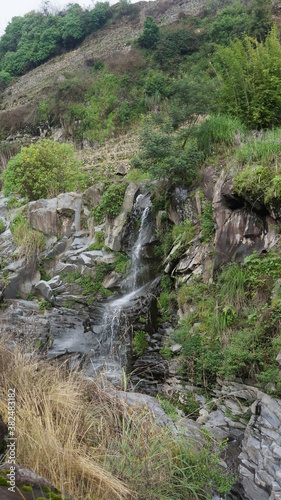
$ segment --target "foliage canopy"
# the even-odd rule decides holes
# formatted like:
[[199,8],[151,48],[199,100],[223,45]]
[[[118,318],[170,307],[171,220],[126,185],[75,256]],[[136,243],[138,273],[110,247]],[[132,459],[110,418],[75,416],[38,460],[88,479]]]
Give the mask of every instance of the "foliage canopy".
[[214,58],[214,62],[221,79],[222,86],[221,91],[221,106],[223,110],[236,116],[250,128],[259,128],[278,126],[281,122],[281,97],[280,93],[281,77],[281,48],[277,28],[274,26],[264,42],[260,42],[248,36],[241,40],[231,41],[228,47],[219,47]]
[[46,139],[22,148],[20,152],[9,160],[6,170],[3,172],[4,190],[5,195],[15,192],[22,197],[26,197],[30,200],[34,200],[56,196],[60,193],[70,191],[78,188],[82,178],[80,167],[74,156],[74,149],[72,145],[55,142],[51,140]]

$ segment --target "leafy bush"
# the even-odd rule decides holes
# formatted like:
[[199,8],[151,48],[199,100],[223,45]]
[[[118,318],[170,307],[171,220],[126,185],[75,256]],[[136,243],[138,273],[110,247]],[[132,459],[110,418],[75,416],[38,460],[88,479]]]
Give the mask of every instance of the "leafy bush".
[[264,166],[276,165],[278,161],[281,154],[281,129],[277,128],[277,129],[262,131],[257,137],[253,136],[248,138],[240,148],[238,149],[236,154],[238,161],[244,164],[252,164],[256,162],[261,164]]
[[191,241],[194,236],[195,229],[190,220],[186,220],[181,223],[181,224],[173,226],[172,235],[173,239],[177,242],[181,242],[182,244],[186,245]]
[[274,282],[280,277],[281,271],[281,257],[277,252],[271,251],[265,255],[260,255],[256,252],[249,256],[244,259],[244,265],[246,265],[247,273],[247,282],[253,297],[257,292],[258,290],[262,290],[265,294],[271,290]]
[[113,262],[113,266],[116,272],[122,274],[126,273],[126,272],[128,269],[130,264],[130,260],[126,254],[119,252],[116,254],[116,258],[114,264]]
[[201,226],[202,230],[202,241],[205,242],[210,241],[215,231],[215,228],[213,218],[212,203],[208,201],[203,209],[202,215],[200,217]]
[[12,78],[10,74],[10,73],[6,72],[8,71],[3,70],[1,71],[0,72],[0,89],[1,91],[5,89],[8,85],[10,82]]
[[246,303],[246,287],[248,279],[248,273],[244,267],[236,263],[233,263],[226,266],[218,278],[218,284],[219,290],[218,294],[222,303],[225,305],[229,305],[235,307],[238,312]]
[[96,250],[102,250],[105,246],[105,241],[104,243],[105,238],[104,231],[100,231],[95,233],[95,239],[94,243],[91,244],[88,249],[89,251]]
[[159,39],[159,28],[152,17],[148,16],[145,20],[143,29],[143,33],[139,36],[138,41],[139,46],[148,49],[154,49]]
[[149,172],[154,179],[168,179],[170,185],[175,185],[180,182],[184,182],[186,185],[190,185],[197,175],[197,167],[202,163],[202,154],[198,150],[196,141],[190,140],[183,149],[180,139],[172,130],[164,131],[157,131],[153,130],[148,126],[143,131],[141,138],[141,151],[138,157],[132,161],[132,166]]
[[260,42],[247,36],[242,40],[231,41],[229,46],[224,48],[218,48],[214,58],[216,68],[222,78],[221,99],[221,104],[224,111],[237,117],[250,128],[259,128],[277,126],[281,123],[281,99],[279,90],[281,83],[281,48],[277,28],[274,26],[264,42]]
[[134,332],[133,343],[132,342],[133,347],[133,351],[140,357],[148,346],[148,343],[146,339],[147,334],[145,331],[141,330],[138,330]]
[[232,38],[242,38],[248,30],[250,21],[250,16],[245,10],[244,6],[238,2],[234,2],[233,5],[229,5],[222,9],[218,11],[215,19],[212,23],[208,34],[211,41],[217,44],[227,45],[231,37]]
[[101,28],[111,16],[111,10],[108,2],[97,2],[93,9],[87,9],[83,10],[78,4],[68,4],[66,8],[54,15],[47,10],[44,12],[37,12],[33,11],[28,13],[23,17],[17,16],[13,18],[6,28],[4,34],[0,40],[0,62],[2,71],[8,72],[12,75],[20,75],[48,60],[50,57],[62,52],[65,48],[72,48],[84,39],[88,34]]
[[3,219],[0,219],[0,234],[1,234],[5,231],[6,227],[5,223],[4,223]]
[[104,191],[100,204],[95,207],[92,211],[95,219],[95,223],[99,224],[103,222],[105,215],[113,218],[118,216],[120,212],[122,206],[127,185],[126,183],[122,183],[118,184],[114,184],[110,186]]
[[279,128],[274,130],[268,130],[261,134],[256,138],[249,138],[245,144],[237,151],[237,158],[243,165],[242,169],[237,173],[234,179],[234,187],[237,193],[257,209],[261,209],[265,206],[269,209],[273,208],[279,211],[281,204],[281,193],[280,182],[281,170],[280,166],[281,146],[281,132]]
[[26,197],[30,200],[34,200],[56,196],[60,193],[77,189],[82,178],[81,170],[78,163],[74,157],[74,149],[72,145],[56,143],[51,140],[46,139],[26,147],[22,147],[21,152],[14,157],[9,161],[6,169],[3,173],[3,186],[5,195],[15,192],[21,196]]
[[240,331],[234,331],[229,342],[225,348],[223,353],[222,364],[219,371],[228,378],[242,377],[243,379],[250,378],[254,379],[256,375],[260,372],[260,366],[263,361],[264,352],[264,348],[261,336],[262,332],[253,327],[248,329],[244,329]]
[[166,27],[161,30],[159,40],[158,40],[154,55],[154,59],[160,64],[162,68],[166,70],[171,69],[171,66],[175,67],[184,55],[189,55],[197,51],[199,47],[198,35],[186,27],[182,28],[177,27]]

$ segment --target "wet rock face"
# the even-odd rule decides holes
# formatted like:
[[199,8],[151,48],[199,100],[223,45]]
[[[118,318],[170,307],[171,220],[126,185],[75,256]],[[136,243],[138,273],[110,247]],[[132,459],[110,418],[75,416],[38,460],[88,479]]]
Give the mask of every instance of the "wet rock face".
[[187,219],[191,219],[194,212],[194,204],[190,197],[189,198],[189,193],[188,189],[184,187],[179,186],[175,188],[173,193],[171,203],[169,209],[169,219],[176,224],[180,224],[182,222]]
[[228,262],[243,262],[244,258],[255,251],[259,252],[266,251],[275,245],[277,238],[277,234],[271,229],[274,222],[269,216],[263,220],[257,215],[253,213],[246,213],[240,210],[235,210],[221,227],[217,229],[215,237],[215,253],[214,270],[216,270],[224,264]]
[[244,201],[236,195],[233,189],[233,180],[222,173],[215,186],[213,202],[213,211],[216,230],[215,239],[215,250],[214,271],[218,270],[223,264],[230,262],[243,262],[244,258],[255,251],[260,252],[267,251],[275,245],[279,237],[274,229],[275,221],[268,215],[262,215],[252,211],[248,207],[240,208]]
[[281,475],[280,471],[281,449],[281,400],[273,398],[254,387],[234,382],[226,382],[220,381],[215,391],[214,401],[218,408],[207,415],[197,419],[210,431],[213,436],[219,439],[228,439],[229,443],[226,452],[226,462],[231,466],[231,461],[235,460],[236,465],[234,472],[239,473],[238,483],[235,485],[234,492],[239,494],[245,500],[281,500]]
[[29,223],[32,228],[41,231],[45,235],[49,236],[58,234],[58,223],[57,202],[57,198],[49,200],[40,200],[29,203],[28,214]]
[[113,219],[109,217],[106,218],[105,231],[105,243],[107,247],[114,251],[119,251],[123,250],[123,246],[124,236],[126,233],[126,227],[129,223],[129,219],[128,214],[132,211],[137,194],[140,188],[138,184],[131,182],[128,186],[125,193],[124,200],[122,205],[121,212],[117,217]]

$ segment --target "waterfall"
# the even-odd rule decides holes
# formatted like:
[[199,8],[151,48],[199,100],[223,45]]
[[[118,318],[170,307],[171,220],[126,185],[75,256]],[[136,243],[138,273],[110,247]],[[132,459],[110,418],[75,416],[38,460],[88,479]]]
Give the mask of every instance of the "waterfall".
[[149,269],[150,265],[144,255],[144,249],[154,233],[154,227],[151,216],[151,201],[148,194],[142,194],[137,197],[131,216],[132,226],[129,237],[127,253],[131,260],[131,267],[127,276],[120,285],[121,296],[114,299],[108,300],[104,306],[104,312],[100,321],[100,333],[97,341],[98,349],[95,349],[97,357],[92,359],[92,367],[98,371],[102,368],[106,372],[121,371],[121,366],[126,365],[126,350],[130,349],[130,315],[141,307],[141,302],[138,297],[147,295],[148,286],[151,280]]
[[130,306],[131,301],[141,293],[146,283],[146,278],[145,267],[142,263],[142,250],[147,238],[147,232],[148,220],[151,210],[151,203],[150,198],[146,195],[140,194],[136,200],[132,216],[136,219],[140,216],[140,222],[137,236],[133,242],[129,254],[131,261],[131,268],[129,274],[120,285],[123,295],[115,300],[108,302],[106,311],[103,320],[104,328],[107,334],[110,338],[111,353],[114,354],[114,343],[119,332],[124,326],[124,322],[126,314],[125,309]]

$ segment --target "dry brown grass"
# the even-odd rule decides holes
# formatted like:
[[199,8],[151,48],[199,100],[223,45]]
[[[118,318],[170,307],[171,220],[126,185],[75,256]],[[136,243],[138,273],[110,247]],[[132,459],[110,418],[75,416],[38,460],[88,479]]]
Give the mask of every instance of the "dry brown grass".
[[[206,498],[206,494],[215,483],[215,477],[220,482],[225,475],[218,466],[219,456],[212,453],[213,442],[199,449],[196,443],[171,433],[171,429],[161,427],[152,414],[144,405],[132,408],[118,398],[117,393],[107,387],[106,392],[99,383],[87,380],[77,373],[69,372],[63,363],[61,366],[38,360],[30,354],[20,351],[10,352],[0,340],[0,412],[7,423],[8,409],[7,398],[9,389],[16,389],[16,436],[17,440],[16,457],[17,464],[43,476],[59,490],[64,498],[68,493],[76,500],[171,500],[189,500]],[[219,492],[229,492],[228,487]]]
[[117,74],[121,74],[128,73],[145,68],[146,62],[142,54],[138,50],[128,47],[121,52],[113,54],[105,60],[105,67],[111,72]]
[[106,397],[95,386],[96,400],[100,400],[101,405],[94,404],[94,398],[91,403],[85,392],[85,381],[75,373],[69,373],[64,366],[54,366],[33,359],[30,355],[19,352],[11,353],[1,344],[0,349],[0,375],[1,379],[0,408],[4,421],[7,421],[7,396],[9,388],[16,388],[17,463],[32,470],[47,479],[64,494],[70,493],[75,500],[116,499],[132,498],[130,491],[119,479],[110,474],[103,465],[104,455],[101,444],[106,433],[115,426],[119,412],[111,410]]

